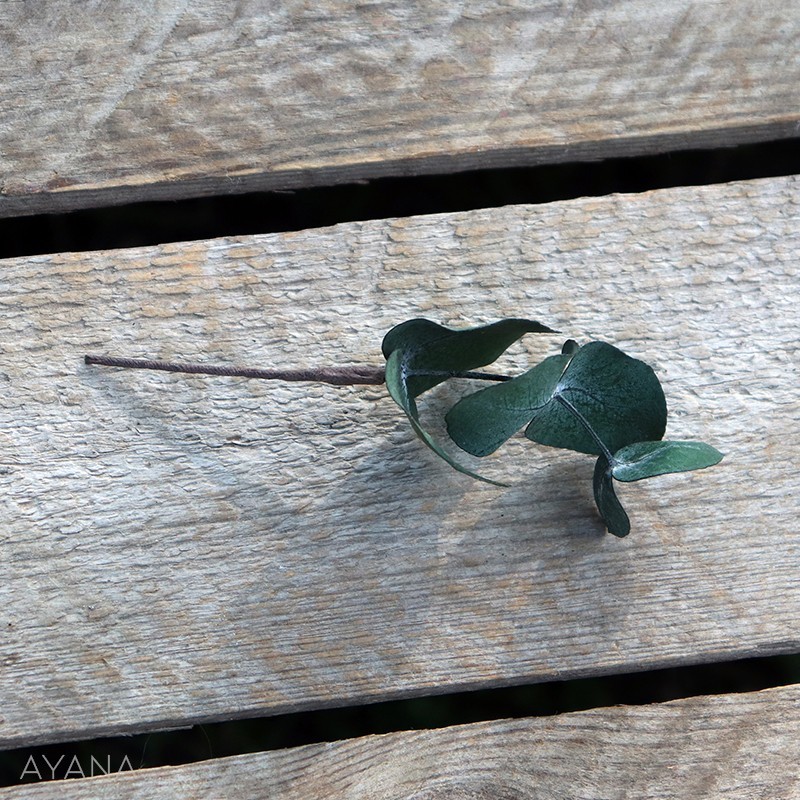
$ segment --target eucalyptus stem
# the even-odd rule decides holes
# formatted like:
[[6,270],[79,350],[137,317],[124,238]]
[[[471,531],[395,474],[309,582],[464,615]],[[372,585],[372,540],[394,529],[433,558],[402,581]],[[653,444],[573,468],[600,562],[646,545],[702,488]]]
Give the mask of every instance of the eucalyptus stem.
[[[155,360],[104,356],[84,355],[85,364],[135,369],[144,369],[180,373],[252,378],[273,380],[319,382],[335,385],[379,385],[385,383],[385,369],[381,367],[355,365],[334,367],[320,367],[296,369],[262,369],[234,366],[171,362]],[[427,371],[421,374],[499,381],[511,380],[509,376],[478,372]]]
[[211,365],[192,363],[179,363],[154,360],[87,355],[83,358],[86,364],[136,369],[145,369],[179,373],[212,375],[232,377],[241,377],[272,380],[321,382],[336,385],[354,385],[358,384],[377,385],[384,383],[386,371],[382,368],[355,365],[351,366],[292,369],[260,369],[237,366]]

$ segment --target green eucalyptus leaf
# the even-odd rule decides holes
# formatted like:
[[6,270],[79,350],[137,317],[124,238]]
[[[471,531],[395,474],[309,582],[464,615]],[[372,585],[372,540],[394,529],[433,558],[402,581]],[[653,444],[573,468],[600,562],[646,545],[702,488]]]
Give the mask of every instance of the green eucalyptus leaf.
[[563,346],[561,355],[549,357],[536,367],[513,380],[484,389],[459,401],[447,415],[448,433],[458,446],[475,455],[482,456],[492,452],[527,422],[525,436],[538,443],[595,455],[608,454],[636,441],[661,439],[666,426],[666,402],[658,378],[649,366],[606,343],[591,342],[579,348],[570,340]]
[[[665,431],[667,413],[665,397],[659,381],[649,365],[606,343],[595,341],[585,345],[575,352],[556,387],[551,401],[534,410],[533,417],[525,432],[526,437],[538,443],[598,455],[604,452],[597,439],[612,453],[629,444],[639,441],[661,439]],[[592,435],[576,416],[575,411],[586,421],[597,436]]]
[[658,475],[707,468],[720,462],[724,455],[706,443],[691,441],[652,441],[633,443],[614,453],[612,473],[614,478],[621,481],[630,482]]
[[460,472],[496,485],[505,485],[482,477],[464,467],[450,457],[421,425],[415,399],[422,393],[451,377],[486,365],[497,359],[510,345],[528,332],[553,332],[550,328],[532,320],[520,319],[508,319],[488,325],[460,331],[449,329],[425,319],[412,319],[394,327],[383,337],[382,350],[387,361],[386,382],[390,395],[406,414],[417,436],[438,455]]
[[552,329],[532,320],[514,318],[500,321],[489,325],[463,330],[452,330],[426,319],[413,319],[395,326],[385,336],[382,345],[383,356],[388,360],[392,353],[399,351],[403,353],[404,378],[409,396],[414,398],[455,374],[491,364],[512,344],[525,334],[531,332],[555,333]]
[[630,531],[630,520],[616,494],[613,483],[612,470],[605,456],[601,455],[596,462],[593,479],[594,498],[599,512],[609,532],[618,537],[626,537]]
[[509,438],[530,421],[533,409],[539,408],[549,402],[566,367],[572,356],[563,354],[549,357],[532,369],[515,379],[486,388],[465,397],[455,404],[445,417],[449,436],[460,448],[473,455],[483,457],[495,451]]
[[413,396],[409,393],[404,375],[403,351],[395,350],[389,355],[386,366],[386,384],[390,395],[406,414],[414,431],[420,440],[426,444],[429,448],[459,472],[489,483],[500,486],[505,486],[505,484],[485,478],[462,466],[446,453],[430,434],[421,425],[415,400]]

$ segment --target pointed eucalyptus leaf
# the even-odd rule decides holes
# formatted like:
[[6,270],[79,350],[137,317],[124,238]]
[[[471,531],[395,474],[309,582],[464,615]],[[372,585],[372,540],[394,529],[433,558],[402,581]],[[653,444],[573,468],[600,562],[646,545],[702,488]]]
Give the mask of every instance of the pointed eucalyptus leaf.
[[[617,348],[602,342],[594,341],[583,346],[575,352],[557,385],[549,402],[533,410],[532,418],[525,432],[526,437],[538,443],[597,455],[604,454],[598,438],[611,453],[637,441],[661,439],[665,431],[667,413],[665,397],[658,379],[650,366],[627,355]],[[595,436],[590,433],[587,426],[594,430]]]
[[532,320],[512,318],[488,325],[464,330],[452,330],[426,319],[413,319],[395,326],[385,336],[382,345],[383,356],[388,360],[392,353],[399,351],[403,353],[405,381],[410,397],[414,398],[457,373],[471,370],[492,363],[512,344],[525,334],[531,332],[555,333],[552,329]]
[[445,417],[449,436],[460,448],[473,455],[483,457],[495,451],[509,438],[529,422],[533,411],[549,402],[571,356],[563,354],[549,357],[532,369],[517,378],[481,390],[465,397],[455,404]]
[[624,447],[614,454],[612,473],[614,478],[621,481],[630,482],[658,475],[707,468],[720,462],[724,455],[706,443],[691,441],[656,441],[654,442],[638,442]]
[[414,431],[418,438],[453,468],[462,473],[482,481],[499,486],[507,485],[481,476],[464,467],[452,458],[421,425],[415,399],[408,391],[404,375],[403,352],[395,349],[388,357],[385,376],[387,388],[391,397],[405,412]]
[[593,479],[594,498],[599,512],[609,532],[618,537],[626,537],[630,532],[630,520],[616,494],[613,483],[612,472],[608,461],[605,456],[601,455],[596,462]]

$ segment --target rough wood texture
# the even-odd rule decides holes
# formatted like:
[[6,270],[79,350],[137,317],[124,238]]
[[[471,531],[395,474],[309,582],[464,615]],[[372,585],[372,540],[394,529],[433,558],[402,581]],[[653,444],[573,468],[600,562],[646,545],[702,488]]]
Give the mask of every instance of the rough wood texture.
[[[69,783],[69,796],[79,800],[98,797],[146,800],[233,796],[241,800],[268,797],[272,800],[547,800],[554,798],[589,800],[625,799],[694,800],[729,797],[739,800],[786,800],[800,797],[800,687],[795,686],[753,693],[694,698],[659,705],[606,708],[545,718],[500,721],[418,732],[405,732],[215,760],[184,767],[163,768]],[[64,796],[63,782],[0,791],[0,797],[15,800],[45,800]]]
[[[800,604],[797,472],[800,454],[798,377],[800,178],[782,179],[349,225],[305,232],[127,250],[8,259],[0,273],[0,301],[5,331],[0,369],[0,655],[0,742],[13,744],[455,689],[800,650]],[[85,367],[84,352],[273,366],[380,362],[380,340],[393,324],[419,314],[461,327],[514,315],[532,316],[578,339],[603,338],[655,365],[671,408],[668,437],[704,439],[728,454],[722,465],[706,472],[664,477],[620,488],[635,527],[626,541],[603,534],[591,497],[592,459],[515,440],[478,467],[515,485],[503,490],[457,474],[420,445],[382,387],[328,387]],[[516,369],[559,348],[563,337],[530,335],[505,363]]]
[[511,4],[489,0],[465,5],[448,0],[354,3],[337,0],[231,3],[226,0],[123,0],[110,5],[67,0],[57,3],[9,2],[0,5],[0,215],[15,215],[133,201],[295,187],[391,175],[594,158],[797,136],[800,114],[800,16],[786,0],[670,0],[615,0],[597,5],[578,2]]

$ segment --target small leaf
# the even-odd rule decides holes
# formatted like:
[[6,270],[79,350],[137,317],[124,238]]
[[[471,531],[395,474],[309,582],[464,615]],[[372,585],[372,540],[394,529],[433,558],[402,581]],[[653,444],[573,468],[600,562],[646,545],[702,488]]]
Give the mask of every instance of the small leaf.
[[530,421],[533,409],[541,407],[551,399],[559,380],[570,360],[570,355],[550,356],[532,369],[515,379],[486,388],[465,397],[455,404],[445,417],[449,436],[460,448],[473,455],[483,457],[495,451],[509,438]]
[[630,482],[658,475],[707,468],[720,462],[724,455],[707,444],[691,441],[652,441],[634,443],[623,448],[614,454],[612,473],[614,478],[621,481]]
[[405,379],[410,397],[416,397],[456,373],[467,371],[492,363],[512,344],[526,333],[533,332],[555,333],[552,329],[535,321],[524,319],[506,319],[489,325],[463,330],[452,330],[425,319],[412,319],[394,327],[385,336],[382,345],[383,353],[387,361],[394,351],[402,351]]
[[617,537],[626,537],[630,531],[630,520],[615,492],[610,465],[606,457],[601,455],[596,462],[593,480],[593,486],[595,502],[608,531]]
[[434,452],[459,472],[494,485],[505,486],[505,484],[483,477],[462,466],[446,453],[428,432],[421,426],[415,400],[408,392],[406,381],[403,374],[403,352],[395,349],[388,358],[386,368],[386,384],[390,395],[406,414],[416,435]]

